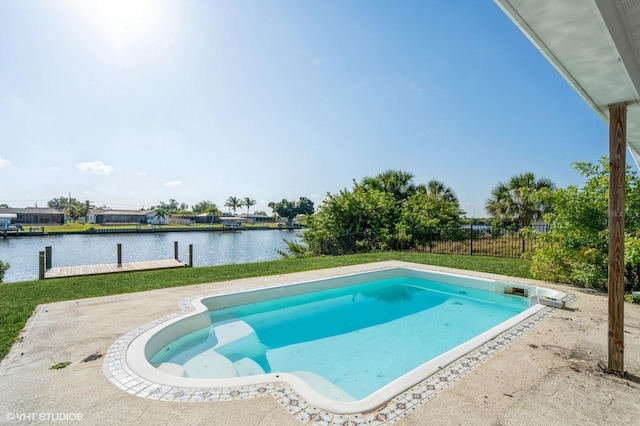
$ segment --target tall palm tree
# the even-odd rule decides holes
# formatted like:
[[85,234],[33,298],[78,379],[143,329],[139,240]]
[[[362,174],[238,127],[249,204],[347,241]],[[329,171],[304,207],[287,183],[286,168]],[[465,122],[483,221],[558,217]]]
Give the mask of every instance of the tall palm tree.
[[242,202],[238,197],[232,196],[230,197],[229,197],[224,205],[225,206],[230,208],[233,212],[233,213],[235,217],[237,208],[242,207]]
[[522,174],[513,176],[508,182],[501,182],[493,188],[490,198],[486,201],[485,206],[487,213],[496,218],[505,221],[515,221],[519,227],[524,227],[530,225],[534,220],[538,220],[542,218],[543,214],[549,211],[549,206],[535,197],[536,193],[545,187],[553,191],[556,187],[549,179],[545,178],[536,179],[533,173],[529,172]]
[[249,197],[246,197],[241,200],[241,206],[246,206],[247,208],[247,216],[249,215],[249,211],[250,207],[251,207],[258,203],[253,199]]

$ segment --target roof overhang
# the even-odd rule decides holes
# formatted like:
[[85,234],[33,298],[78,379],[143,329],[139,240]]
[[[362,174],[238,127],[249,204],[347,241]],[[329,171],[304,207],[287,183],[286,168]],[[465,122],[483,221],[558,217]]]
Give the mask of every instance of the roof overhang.
[[609,123],[609,105],[627,103],[627,145],[637,165],[640,161],[640,0],[494,0],[559,72],[600,116],[605,122]]

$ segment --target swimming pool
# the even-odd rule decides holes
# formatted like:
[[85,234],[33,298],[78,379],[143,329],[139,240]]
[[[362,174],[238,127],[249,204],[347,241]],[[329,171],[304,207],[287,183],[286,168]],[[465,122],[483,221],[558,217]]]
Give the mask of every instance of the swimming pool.
[[127,365],[141,376],[158,383],[186,387],[220,387],[275,382],[288,382],[305,398],[321,408],[339,413],[352,413],[372,410],[449,363],[543,308],[537,301],[562,298],[563,294],[537,286],[406,268],[391,268],[383,270],[228,294],[202,297],[191,302],[197,311],[154,327],[133,340],[126,353]]

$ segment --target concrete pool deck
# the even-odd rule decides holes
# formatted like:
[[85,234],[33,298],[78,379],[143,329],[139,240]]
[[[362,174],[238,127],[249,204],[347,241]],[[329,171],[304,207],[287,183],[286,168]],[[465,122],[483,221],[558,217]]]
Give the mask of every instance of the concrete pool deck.
[[[57,420],[88,424],[140,424],[294,425],[305,424],[273,396],[267,395],[244,400],[205,402],[183,402],[156,400],[132,395],[119,388],[106,377],[103,369],[104,355],[117,340],[134,329],[178,311],[181,299],[207,294],[274,285],[397,266],[413,267],[493,278],[498,276],[398,262],[377,263],[283,275],[239,280],[48,304],[38,306],[8,356],[0,362],[0,424],[61,423]],[[640,417],[640,305],[625,304],[625,366],[628,376],[621,378],[603,373],[597,363],[607,361],[607,297],[566,286],[513,278],[517,281],[558,289],[574,295],[576,299],[564,309],[558,310],[509,345],[449,384],[426,402],[397,417],[333,417],[328,423],[321,417],[315,424],[368,424],[429,425],[437,424],[520,425],[551,424],[566,425],[638,424]],[[65,369],[51,370],[51,365],[71,361]],[[82,361],[94,354],[103,356],[91,361]]]

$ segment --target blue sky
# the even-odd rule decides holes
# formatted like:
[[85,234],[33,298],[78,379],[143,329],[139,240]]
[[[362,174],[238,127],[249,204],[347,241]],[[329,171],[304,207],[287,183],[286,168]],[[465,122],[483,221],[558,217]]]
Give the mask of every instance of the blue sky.
[[571,164],[576,161],[596,161],[608,152],[608,128],[492,1],[247,0],[185,1],[113,1],[58,0],[49,2],[0,0],[0,201],[13,207],[44,206],[49,199],[67,195],[114,208],[136,209],[172,199],[192,205],[206,199],[222,207],[229,196],[250,197],[259,202],[251,209],[269,211],[267,202],[308,197],[318,206],[326,194],[352,187],[352,181],[393,169],[412,172],[416,184],[438,179],[453,188],[469,217],[485,217],[484,204],[494,185],[527,170],[563,186],[582,183]]

